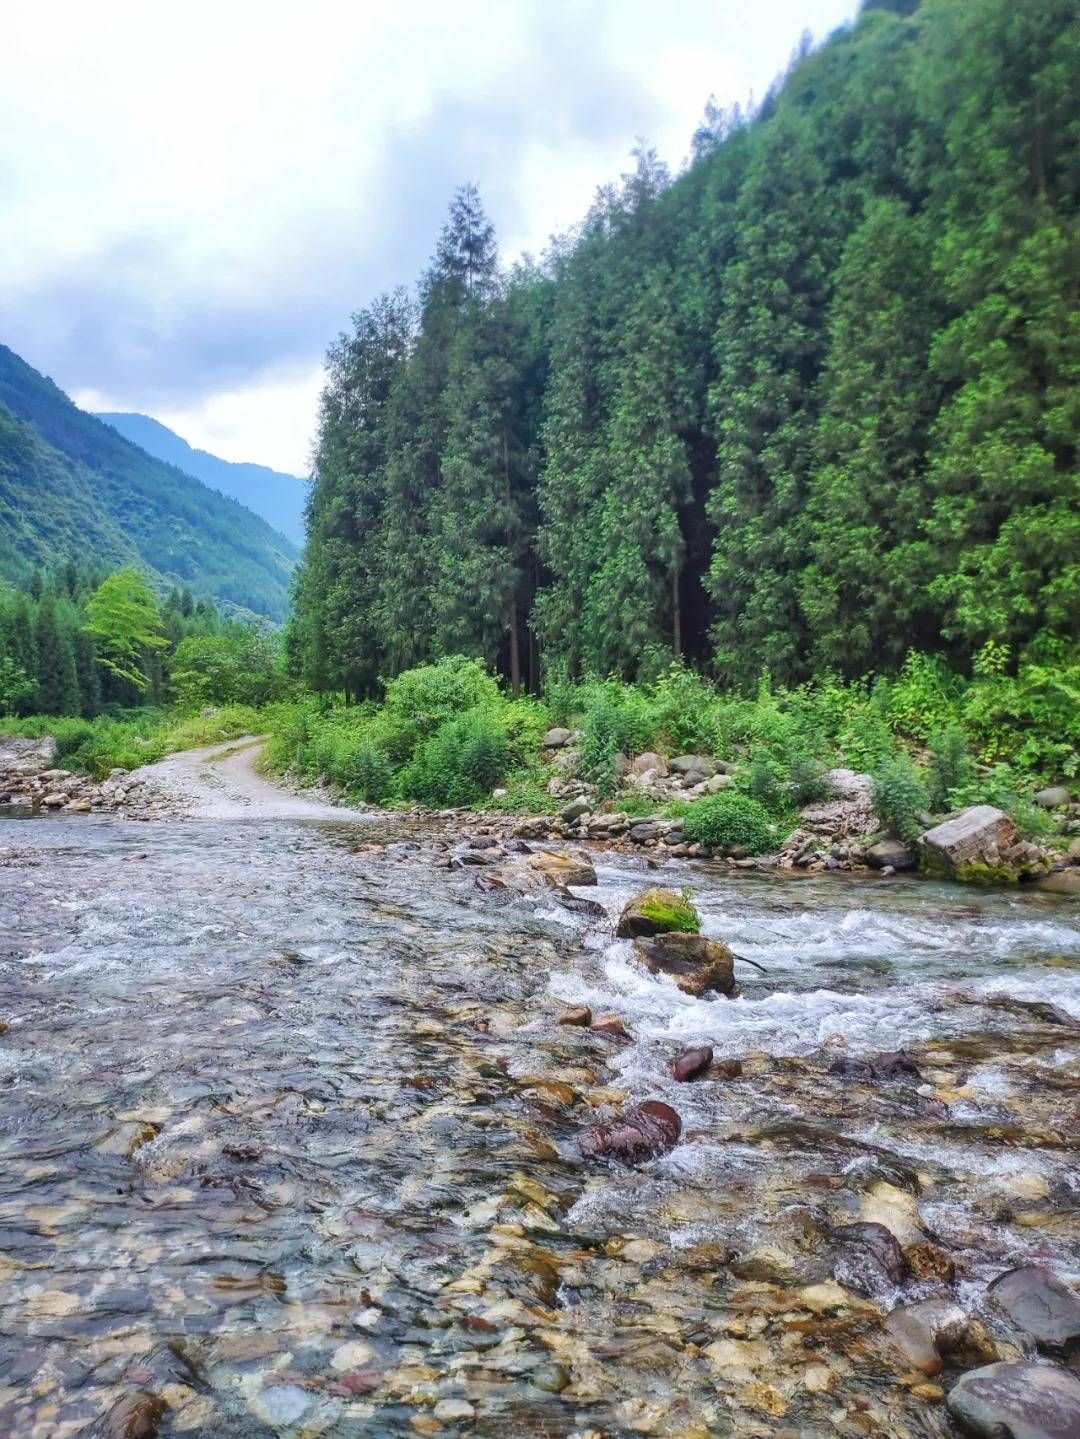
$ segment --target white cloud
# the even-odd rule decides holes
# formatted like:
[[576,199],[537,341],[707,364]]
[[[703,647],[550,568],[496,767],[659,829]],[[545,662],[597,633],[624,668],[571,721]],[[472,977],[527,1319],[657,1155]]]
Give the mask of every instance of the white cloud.
[[595,188],[623,170],[636,137],[646,137],[672,164],[681,161],[710,91],[724,104],[762,94],[808,25],[819,37],[853,14],[856,0],[677,0],[662,7],[640,0],[460,0],[454,7],[428,0],[309,0],[303,8],[276,0],[190,0],[184,7],[133,0],[14,1],[5,14],[4,83],[0,90],[0,337],[70,390],[103,392],[117,408],[146,410],[205,447],[287,468],[304,467],[314,418],[312,378],[326,344],[354,308],[385,287],[413,280],[428,253],[454,185],[477,181],[508,252],[542,249],[548,235],[580,218]]

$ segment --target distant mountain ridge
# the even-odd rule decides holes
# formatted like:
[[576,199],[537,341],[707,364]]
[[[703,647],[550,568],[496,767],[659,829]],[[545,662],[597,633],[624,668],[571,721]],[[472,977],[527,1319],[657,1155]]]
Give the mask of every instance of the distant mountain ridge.
[[179,469],[152,456],[76,405],[54,383],[0,344],[0,578],[23,579],[35,566],[55,566],[71,558],[82,566],[106,569],[129,563],[141,564],[159,584],[187,586],[230,607],[282,621],[288,611],[290,579],[299,553],[296,546],[255,513]]
[[256,464],[227,461],[205,450],[196,448],[159,421],[145,414],[128,412],[97,412],[96,417],[151,455],[178,468],[245,505],[299,546],[304,542],[303,510],[307,496],[307,482],[295,476]]

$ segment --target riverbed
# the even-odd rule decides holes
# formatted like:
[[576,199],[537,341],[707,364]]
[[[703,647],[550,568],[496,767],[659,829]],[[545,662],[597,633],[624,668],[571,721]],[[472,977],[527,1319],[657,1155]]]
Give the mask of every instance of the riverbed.
[[[609,926],[542,899],[501,900],[478,889],[472,872],[433,868],[430,831],[390,818],[262,817],[139,823],[102,815],[0,821],[0,1281],[0,1434],[42,1439],[91,1434],[118,1398],[145,1391],[167,1404],[160,1431],[241,1439],[473,1433],[515,1436],[953,1435],[941,1396],[963,1366],[1025,1350],[985,1308],[985,1284],[1013,1265],[1036,1261],[1077,1283],[1080,920],[1075,902],[1052,895],[976,891],[914,879],[786,879],[669,863],[659,878],[691,889],[708,931],[763,967],[737,966],[738,999],[695,999],[644,971]],[[881,1325],[891,1306],[943,1290],[983,1326],[985,1353],[953,1355],[931,1380],[889,1349]],[[684,1126],[673,1150],[631,1169],[582,1160],[580,1130],[648,1097],[674,1105]],[[851,1283],[831,1237],[840,1225],[881,1218],[940,1261],[897,1286]],[[632,893],[657,879],[630,856],[597,855],[598,897],[612,919]],[[705,1043],[742,1066],[737,1076],[676,1084],[667,1066],[684,1045]],[[840,1063],[903,1048],[918,1077],[870,1080]],[[630,1042],[556,1022],[572,1003],[622,1017]]]

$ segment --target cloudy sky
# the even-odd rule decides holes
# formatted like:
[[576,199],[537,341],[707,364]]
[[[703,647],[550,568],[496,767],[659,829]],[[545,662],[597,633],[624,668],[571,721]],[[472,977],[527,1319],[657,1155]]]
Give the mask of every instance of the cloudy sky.
[[543,249],[549,235],[580,219],[596,187],[625,170],[634,140],[643,137],[678,167],[710,93],[723,105],[762,96],[807,28],[819,40],[854,14],[857,0],[463,0],[313,0],[285,5],[272,0],[190,0],[183,6],[139,0],[7,0],[0,128],[0,338],[89,408],[143,410],[214,453],[303,473],[307,469],[323,351],[354,309],[388,286],[414,280],[427,258],[455,186],[475,181],[495,222],[505,258]]

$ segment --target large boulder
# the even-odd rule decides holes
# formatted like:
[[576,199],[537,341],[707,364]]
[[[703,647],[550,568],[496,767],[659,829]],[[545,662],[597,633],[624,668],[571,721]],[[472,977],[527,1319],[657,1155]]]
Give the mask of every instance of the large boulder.
[[1034,802],[1041,807],[1050,810],[1065,807],[1070,803],[1071,799],[1070,791],[1064,786],[1051,786],[1041,790],[1034,795]]
[[698,934],[671,932],[636,939],[633,951],[651,973],[672,977],[680,990],[696,998],[711,992],[731,997],[735,991],[732,952],[725,944]]
[[990,1365],[964,1373],[948,1395],[947,1408],[965,1433],[987,1439],[1075,1439],[1080,1433],[1080,1380],[1057,1366],[1023,1362],[1009,1362]]
[[681,1120],[676,1111],[663,1102],[650,1100],[627,1111],[617,1119],[597,1124],[583,1131],[579,1139],[580,1151],[585,1158],[611,1158],[632,1164],[673,1148],[681,1134]]
[[1080,1343],[1080,1298],[1044,1266],[1026,1265],[1005,1272],[989,1286],[986,1296],[1013,1326],[1043,1351],[1064,1354]]
[[871,780],[869,775],[842,768],[835,768],[821,777],[825,796],[800,810],[800,825],[813,836],[835,840],[859,838],[879,830],[879,821],[873,809]]
[[645,752],[636,756],[631,765],[631,772],[635,775],[650,775],[656,778],[662,778],[667,776],[669,772],[668,762],[664,757],[654,752]]
[[696,774],[702,779],[710,777],[717,772],[717,764],[711,757],[697,754],[684,754],[672,758],[669,762],[670,771],[675,774],[686,776],[692,774]]
[[994,870],[1002,866],[1002,852],[1008,850],[1017,838],[1016,826],[1007,814],[992,805],[976,805],[926,831],[921,837],[920,842],[926,867],[939,874],[961,877],[975,869],[984,868]]
[[865,852],[866,861],[872,867],[878,869],[891,868],[898,871],[914,869],[919,861],[916,852],[902,841],[894,838],[885,838],[870,846]]
[[636,938],[674,932],[696,933],[700,927],[698,915],[692,904],[683,896],[672,891],[657,887],[646,890],[627,903],[620,916],[616,928],[616,936],[620,938]]

